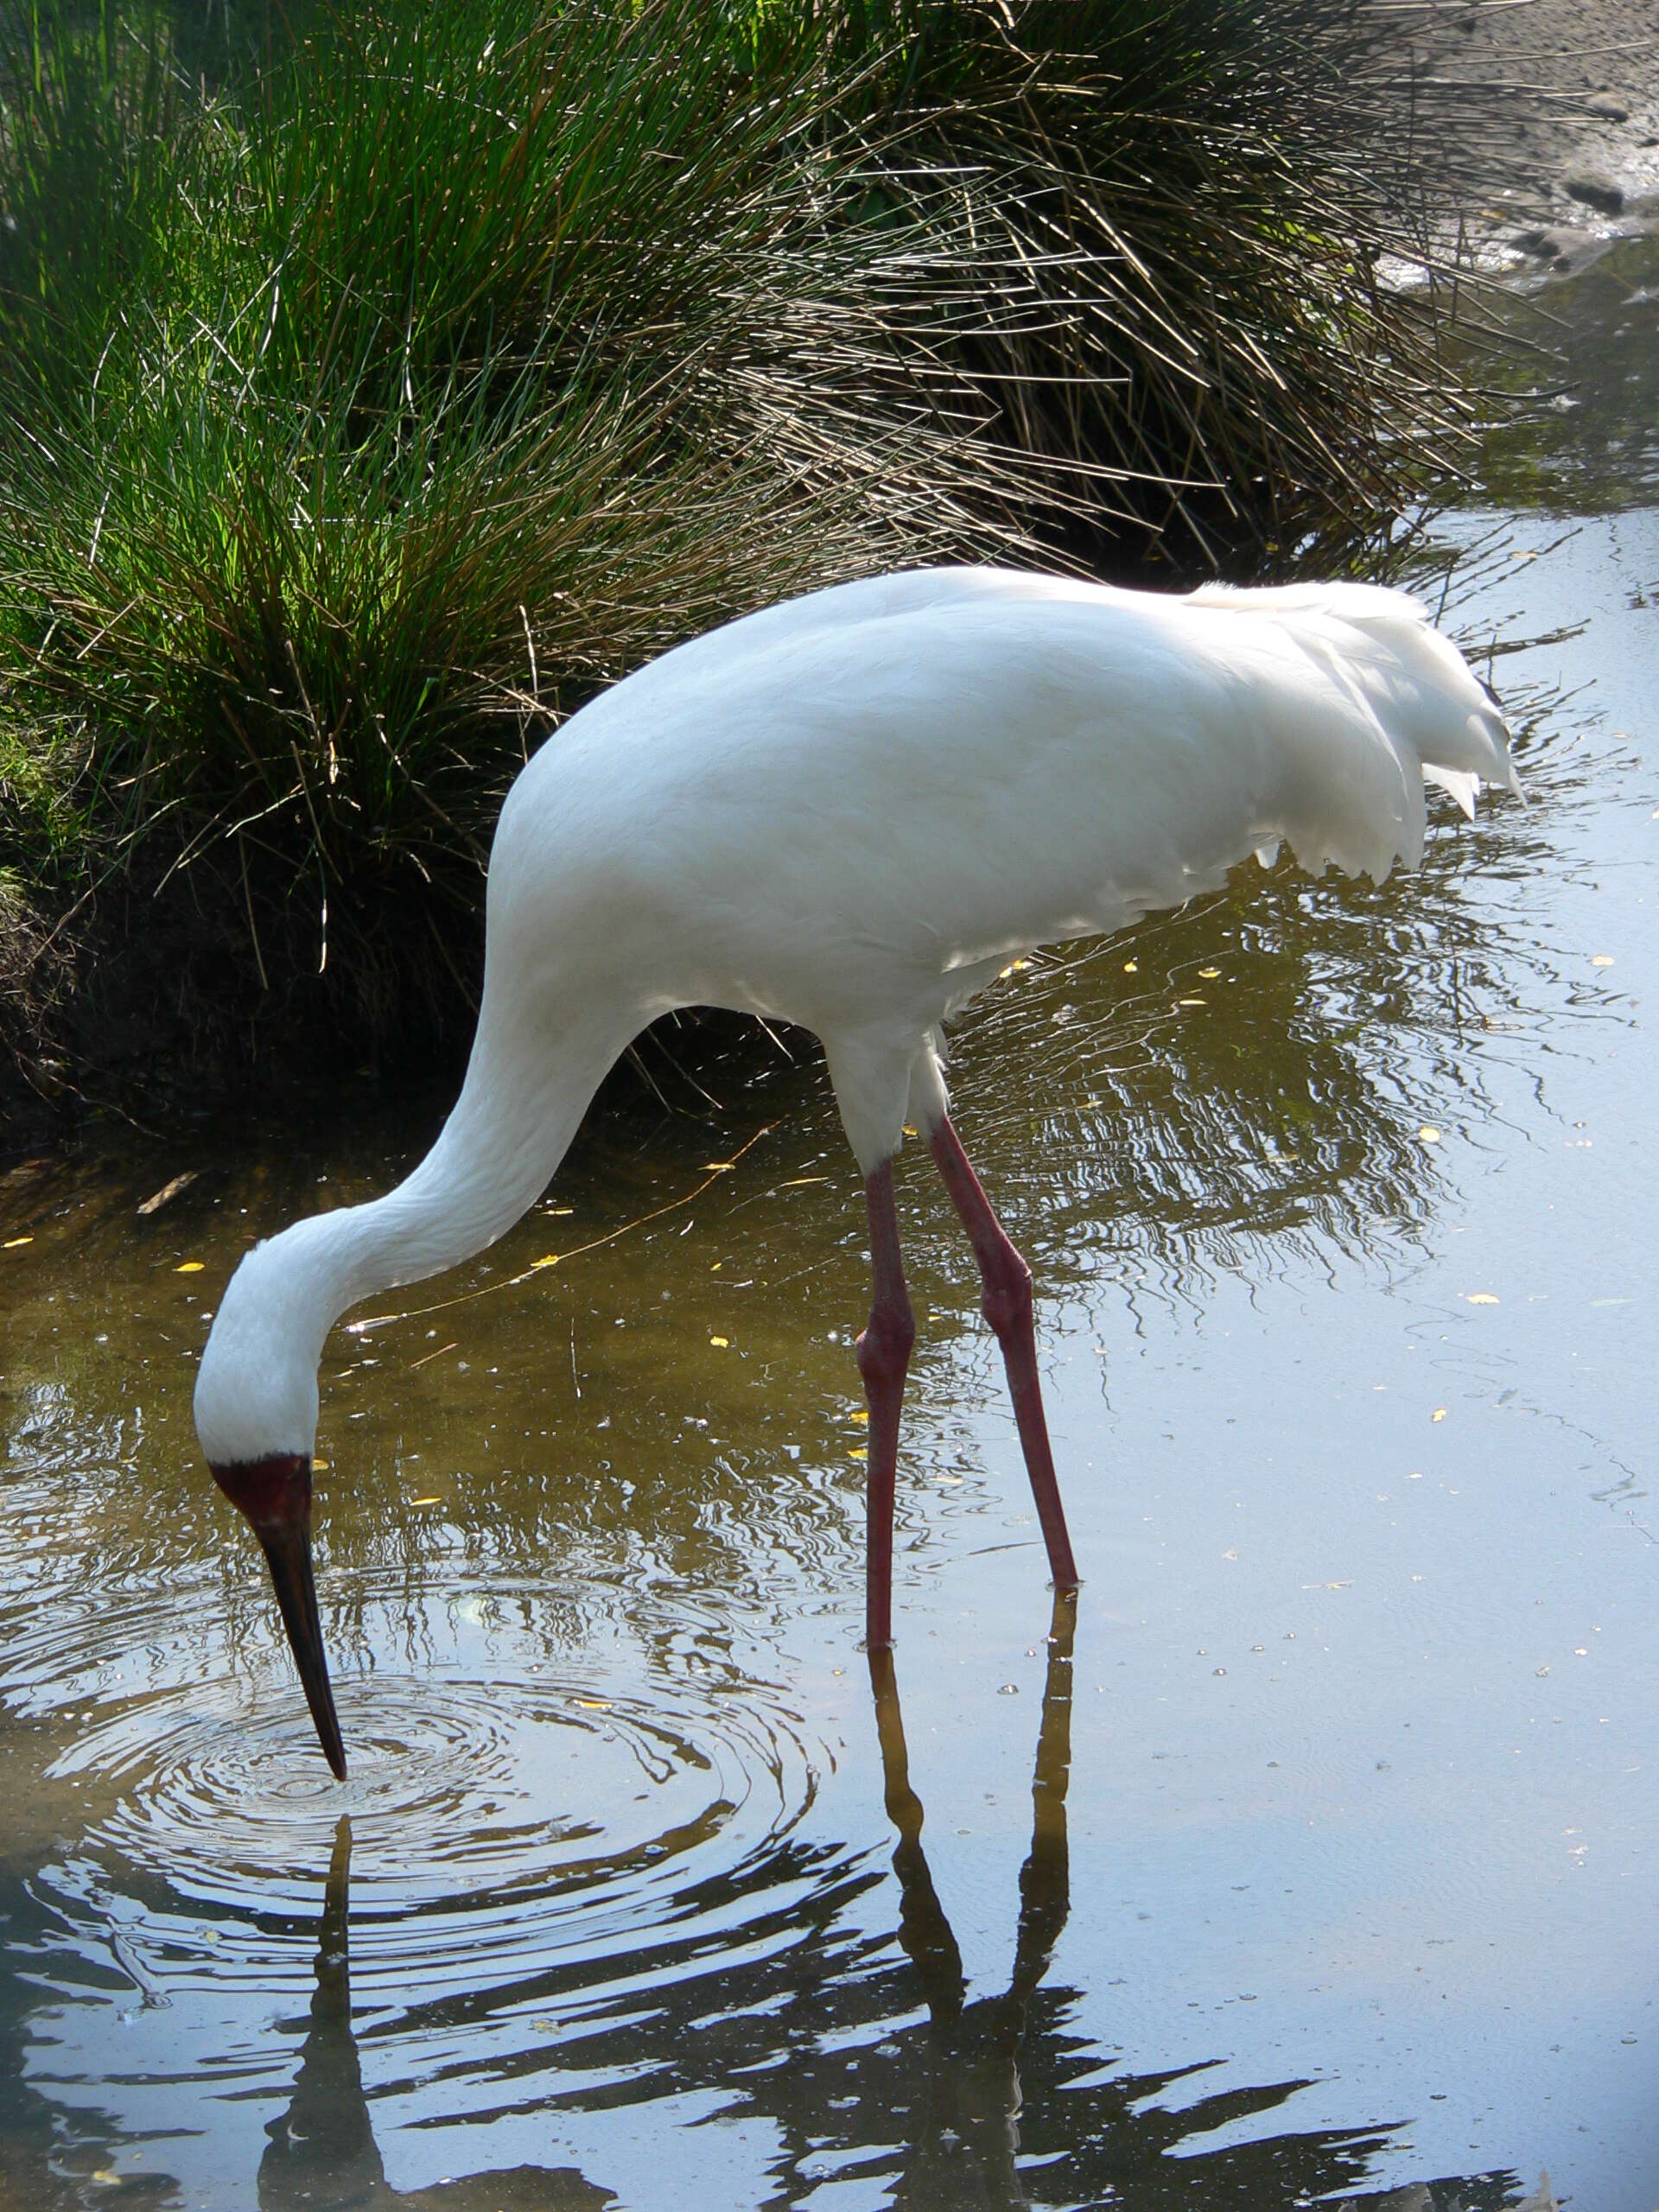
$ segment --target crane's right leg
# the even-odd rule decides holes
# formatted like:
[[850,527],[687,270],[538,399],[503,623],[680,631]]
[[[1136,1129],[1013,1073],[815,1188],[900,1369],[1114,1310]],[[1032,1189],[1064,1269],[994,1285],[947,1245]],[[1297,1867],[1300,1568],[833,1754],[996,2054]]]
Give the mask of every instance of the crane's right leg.
[[1079,1582],[1066,1525],[1046,1423],[1036,1357],[1030,1269],[998,1220],[947,1116],[942,1116],[929,1141],[944,1183],[967,1230],[982,1281],[982,1309],[1001,1345],[1021,1445],[1057,1592],[1075,1589]]
[[916,1328],[904,1278],[893,1188],[893,1166],[890,1160],[867,1179],[866,1192],[870,1226],[874,1297],[869,1322],[857,1340],[856,1355],[868,1406],[867,1571],[867,1649],[873,1653],[891,1648],[892,1567],[897,1450],[902,1397]]

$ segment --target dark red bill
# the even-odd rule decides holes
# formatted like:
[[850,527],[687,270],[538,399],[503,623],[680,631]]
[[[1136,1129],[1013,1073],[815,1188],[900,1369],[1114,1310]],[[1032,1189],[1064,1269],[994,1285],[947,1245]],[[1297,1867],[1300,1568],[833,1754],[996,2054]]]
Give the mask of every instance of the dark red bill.
[[308,1455],[275,1455],[260,1460],[211,1468],[219,1487],[249,1520],[265,1554],[289,1642],[323,1752],[336,1779],[346,1779],[346,1763],[329,1681],[314,1580],[311,1544],[311,1464]]

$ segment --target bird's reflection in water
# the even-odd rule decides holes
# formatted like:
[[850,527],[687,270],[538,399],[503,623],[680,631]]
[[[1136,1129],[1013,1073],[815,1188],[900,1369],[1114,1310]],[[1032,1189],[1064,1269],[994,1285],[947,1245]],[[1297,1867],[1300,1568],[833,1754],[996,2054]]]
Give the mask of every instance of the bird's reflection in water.
[[1046,1972],[1070,1907],[1065,1798],[1070,1770],[1072,1660],[1077,1594],[1072,1591],[1055,1595],[1033,1785],[1033,1818],[1031,1847],[1020,1875],[1019,1920],[1012,1976],[1006,1993],[968,2003],[961,1955],[922,1849],[923,1807],[912,1785],[892,1651],[869,1655],[887,1808],[899,1839],[892,1860],[901,1886],[899,1941],[921,1980],[930,2017],[931,2063],[922,2095],[910,2117],[911,2140],[894,2197],[895,2205],[1014,2208],[1028,2204],[1016,2167],[1020,2100],[1018,2061],[1032,1997]]
[[[929,2014],[924,2063],[904,2118],[907,2141],[893,2202],[899,2207],[1024,2207],[1028,2202],[1015,2169],[1020,2094],[1017,2063],[1029,2005],[1067,1916],[1069,1897],[1065,1799],[1069,1770],[1075,1592],[1055,1598],[1033,1778],[1033,1842],[1020,1877],[1019,1923],[1012,1979],[1005,1993],[968,2003],[961,1955],[922,1851],[923,1807],[910,1783],[901,1712],[891,1652],[871,1654],[870,1664],[887,1809],[899,1836],[893,1862],[900,1884],[899,1942],[921,1980]],[[401,2193],[388,2184],[372,2125],[352,2024],[348,1916],[352,1829],[344,1816],[336,1831],[318,1943],[315,1988],[297,2076],[287,2112],[271,2123],[257,2180],[260,2212],[409,2212],[409,2208],[492,2208],[492,2212],[586,2212],[615,2200],[574,2171],[526,2168],[491,2172]]]
[[501,2212],[597,2212],[615,2199],[574,2171],[524,2167],[485,2173],[402,2192],[388,2184],[372,2126],[352,2024],[348,1916],[352,1831],[349,1818],[342,1815],[336,1828],[315,1962],[315,1984],[301,2062],[289,2107],[270,2127],[257,2179],[259,2212],[468,2212],[468,2208]]
[[[1005,1992],[969,2002],[963,1959],[922,1849],[923,1806],[912,1786],[894,1668],[887,1652],[869,1659],[887,1812],[896,1830],[899,1959],[887,1933],[871,1929],[837,1949],[798,1936],[729,1958],[709,1978],[658,1955],[649,2012],[631,2004],[614,2018],[595,1997],[616,1970],[608,1957],[563,1962],[536,1993],[542,2009],[586,2012],[585,2034],[503,2065],[498,2075],[559,2130],[595,2104],[595,2080],[647,2083],[640,2129],[669,2128],[652,2101],[701,2096],[722,2117],[760,2114],[774,2130],[777,2145],[764,2198],[746,2168],[720,2205],[802,2206],[816,2199],[826,2177],[867,2185],[900,2212],[1009,2212],[1039,2204],[1114,2203],[1147,2212],[1331,2200],[1400,2212],[1513,2204],[1516,2177],[1496,2174],[1391,2190],[1370,2181],[1395,2132],[1388,2125],[1301,2129],[1266,2126],[1307,2084],[1299,2078],[1256,2085],[1225,2077],[1206,2095],[1198,2085],[1224,2056],[1154,2073],[1128,2071],[1067,2024],[1079,1993],[1046,1979],[1070,1909],[1067,1823],[1075,1596],[1055,1600],[1034,1764],[1032,1843],[1020,1875],[1014,1967]],[[592,2212],[617,2200],[571,2168],[513,2167],[400,2192],[388,2184],[370,2119],[352,2026],[347,1912],[352,1832],[343,1819],[336,1834],[301,2062],[287,2113],[271,2124],[257,2181],[260,2212]],[[681,2201],[675,2177],[665,2171],[660,2202]],[[1033,2094],[1022,2115],[1022,2071]],[[1549,2212],[1542,2194],[1525,2211]]]

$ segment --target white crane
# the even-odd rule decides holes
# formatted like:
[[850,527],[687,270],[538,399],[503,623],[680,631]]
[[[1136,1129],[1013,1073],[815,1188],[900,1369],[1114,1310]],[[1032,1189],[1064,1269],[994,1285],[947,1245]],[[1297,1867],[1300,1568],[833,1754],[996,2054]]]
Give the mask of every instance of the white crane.
[[874,1306],[856,1351],[869,1407],[867,1636],[872,1649],[890,1643],[893,1503],[900,1403],[914,1329],[902,1268],[891,1164],[907,1121],[924,1134],[974,1247],[987,1317],[999,1338],[1056,1588],[1077,1582],[1044,1420],[1027,1266],[995,1218],[948,1118],[940,1025],[1019,954],[1052,940],[1113,930],[1220,885],[1231,865],[1287,842],[1303,866],[1383,876],[1421,855],[1425,779],[1446,787],[1471,815],[1482,779],[1517,790],[1503,719],[1454,649],[1404,594],[1351,584],[1158,595],[1037,574],[962,568],[918,571],[834,588],[749,616],[673,651],[592,701],[543,745],[507,796],[491,855],[484,991],[474,1045],[459,1100],[428,1156],[381,1199],[303,1219],[245,1255],[219,1303],[194,1392],[197,1433],[215,1478],[260,1537],[320,1739],[336,1775],[345,1771],[313,1586],[309,1526],[320,1352],[336,1317],[372,1293],[448,1269],[498,1239],[544,1191],[605,1072],[644,1025],[683,1005],[720,1005],[809,1027],[821,1037],[842,1121],[865,1180],[873,1255]]

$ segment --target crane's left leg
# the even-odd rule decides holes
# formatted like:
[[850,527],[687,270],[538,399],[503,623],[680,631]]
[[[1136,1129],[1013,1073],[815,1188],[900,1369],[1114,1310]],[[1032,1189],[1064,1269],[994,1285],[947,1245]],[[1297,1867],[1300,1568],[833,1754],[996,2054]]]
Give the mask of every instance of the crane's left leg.
[[1076,1588],[1079,1582],[1065,1522],[1045,1419],[1036,1357],[1030,1270],[996,1217],[946,1115],[931,1137],[931,1147],[947,1189],[968,1232],[982,1280],[982,1309],[1001,1343],[1020,1440],[1057,1592]]
[[870,1231],[874,1294],[870,1319],[857,1341],[856,1353],[869,1413],[867,1458],[867,1648],[874,1653],[891,1648],[892,1567],[897,1451],[902,1398],[915,1327],[902,1267],[891,1159],[866,1180]]

